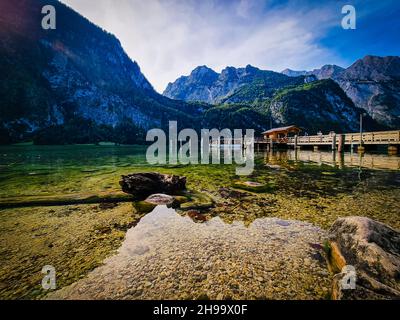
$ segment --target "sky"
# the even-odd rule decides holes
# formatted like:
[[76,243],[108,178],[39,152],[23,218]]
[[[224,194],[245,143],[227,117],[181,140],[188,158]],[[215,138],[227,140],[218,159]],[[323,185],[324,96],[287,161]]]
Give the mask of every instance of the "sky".
[[[249,64],[265,70],[281,71],[286,68],[297,70],[312,70],[326,64],[335,64],[346,67],[366,55],[400,55],[400,1],[396,0],[289,0],[134,0],[61,0],[66,4],[93,22],[117,37],[128,55],[139,64],[141,70],[157,91],[162,93],[168,84],[183,75],[188,75],[196,66],[205,65],[219,72],[227,66],[243,67]],[[343,18],[342,7],[348,3],[356,8],[356,30],[344,30],[340,24]]]

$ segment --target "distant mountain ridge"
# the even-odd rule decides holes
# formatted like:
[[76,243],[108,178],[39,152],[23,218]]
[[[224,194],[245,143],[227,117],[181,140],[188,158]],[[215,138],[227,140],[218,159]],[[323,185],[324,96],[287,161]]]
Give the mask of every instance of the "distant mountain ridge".
[[281,73],[291,77],[304,76],[308,76],[312,75],[316,76],[318,80],[333,78],[337,77],[340,73],[344,71],[345,69],[339,66],[335,65],[325,65],[319,69],[315,69],[311,71],[297,71],[289,69],[284,69]]
[[[286,125],[292,123],[298,124],[304,128],[310,133],[315,133],[319,131],[330,130],[337,132],[356,132],[359,127],[359,114],[362,113],[362,109],[356,107],[349,97],[345,93],[336,82],[331,79],[323,79],[296,87],[286,88],[279,91],[270,102],[268,106],[269,111],[274,122],[278,125]],[[378,130],[382,128],[371,117],[367,116],[364,119],[364,126],[370,130]]]
[[193,70],[189,76],[183,76],[179,78],[173,83],[169,83],[163,94],[163,95],[172,99],[180,99],[186,101],[200,101],[213,104],[223,102],[241,102],[254,100],[254,96],[238,99],[234,97],[235,91],[243,86],[254,86],[259,88],[272,94],[274,90],[287,86],[301,84],[305,82],[305,77],[292,78],[272,71],[261,70],[248,64],[245,68],[241,68],[227,67],[219,73],[205,66],[198,67]]
[[358,60],[348,68],[337,76],[333,78],[341,87],[357,106],[363,109],[374,119],[378,122],[390,128],[396,129],[400,128],[400,57],[396,56],[379,57],[375,56],[368,56]]
[[327,65],[312,71],[295,71],[288,69],[281,72],[291,76],[302,74],[313,74],[319,79],[329,78],[335,80],[352,100],[357,107],[361,108],[380,124],[390,128],[397,129],[400,127],[400,57],[396,56],[391,56],[381,57],[368,55],[363,58],[358,60],[346,69],[333,65]]
[[294,70],[287,68],[280,72],[283,74],[290,77],[295,77],[302,76],[310,74],[310,72],[308,71],[303,70],[299,71]]
[[[214,103],[241,103],[271,99],[279,89],[295,85],[299,86],[317,80],[331,79],[338,83],[342,89],[359,110],[363,110],[376,121],[382,129],[389,128],[400,128],[400,57],[394,56],[383,57],[367,56],[359,60],[346,69],[336,65],[325,65],[319,69],[315,69],[311,71],[299,71],[286,69],[281,72],[286,78],[278,77],[276,72],[264,71],[251,66],[261,74],[269,74],[265,81],[260,81],[260,78],[254,77],[249,81],[239,81],[234,76],[228,77],[228,90],[223,91],[216,95],[209,95],[204,99],[205,95],[199,93],[213,93],[221,83],[219,79],[225,71],[219,75],[210,69],[212,73],[212,80],[205,83],[203,87],[197,87],[196,72],[187,77],[181,77],[178,81],[169,84],[164,94],[172,98],[190,101],[204,101]],[[244,70],[233,68],[229,66],[229,70]],[[291,83],[288,78],[293,79]]]
[[342,73],[340,74],[339,78],[343,79],[352,80],[368,80],[377,82],[392,81],[396,81],[400,80],[400,56],[388,56],[384,57],[374,56],[368,55],[363,58],[358,60],[354,63]]

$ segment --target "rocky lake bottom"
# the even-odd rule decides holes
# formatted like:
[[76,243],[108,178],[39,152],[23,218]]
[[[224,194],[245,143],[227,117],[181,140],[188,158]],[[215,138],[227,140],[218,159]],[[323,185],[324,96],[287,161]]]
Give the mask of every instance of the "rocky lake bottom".
[[[86,146],[52,147],[14,146],[1,148],[0,167],[0,297],[4,299],[296,299],[329,299],[333,275],[327,266],[325,243],[329,228],[338,217],[360,215],[385,223],[398,230],[400,226],[400,158],[396,156],[345,154],[342,158],[329,152],[295,151],[257,154],[255,170],[251,176],[241,177],[235,175],[235,167],[231,165],[172,165],[149,167],[145,161],[143,147]],[[180,208],[174,209],[161,206],[146,208],[129,200],[121,191],[118,181],[123,174],[148,171],[175,174],[187,177],[189,191]],[[49,293],[41,288],[42,268],[50,264],[56,268],[57,290]],[[190,214],[192,208],[198,210],[201,219]]]
[[196,223],[186,216],[183,217],[165,206],[159,206],[141,220],[137,226],[129,230],[117,254],[107,259],[103,265],[92,272],[84,279],[49,296],[49,298],[74,299],[194,299],[198,298],[221,299],[320,299],[328,296],[329,276],[325,260],[318,247],[325,234],[323,230],[308,223],[270,218],[257,219],[248,228],[238,221],[227,225],[218,216],[204,223]]

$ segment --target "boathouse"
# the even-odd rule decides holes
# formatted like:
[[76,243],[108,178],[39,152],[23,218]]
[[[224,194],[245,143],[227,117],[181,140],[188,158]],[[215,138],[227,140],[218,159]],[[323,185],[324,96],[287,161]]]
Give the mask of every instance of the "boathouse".
[[292,125],[290,126],[275,128],[271,129],[262,133],[263,136],[265,140],[270,141],[274,143],[287,143],[289,137],[294,137],[292,136],[298,135],[301,130],[299,127]]

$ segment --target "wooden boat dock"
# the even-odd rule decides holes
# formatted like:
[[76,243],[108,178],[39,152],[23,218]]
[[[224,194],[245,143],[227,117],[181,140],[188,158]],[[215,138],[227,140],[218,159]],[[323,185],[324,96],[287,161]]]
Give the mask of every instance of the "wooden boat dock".
[[268,149],[270,149],[278,145],[286,145],[291,147],[298,148],[310,146],[316,149],[321,146],[327,146],[334,150],[341,152],[344,151],[344,146],[350,146],[352,150],[356,147],[358,151],[364,151],[366,145],[383,145],[388,147],[389,152],[397,153],[400,142],[400,130],[374,132],[352,133],[337,134],[333,132],[326,135],[321,134],[317,135],[310,135],[300,136],[296,134],[293,136],[289,136],[290,132],[294,132],[298,133],[297,127],[293,126],[280,128],[272,129],[263,133],[264,137],[255,139],[255,146],[258,148],[266,145]]

